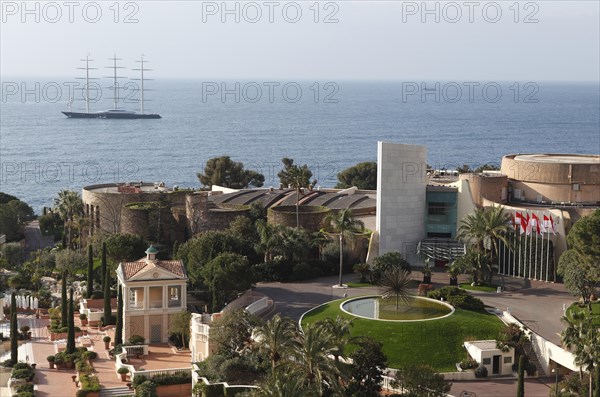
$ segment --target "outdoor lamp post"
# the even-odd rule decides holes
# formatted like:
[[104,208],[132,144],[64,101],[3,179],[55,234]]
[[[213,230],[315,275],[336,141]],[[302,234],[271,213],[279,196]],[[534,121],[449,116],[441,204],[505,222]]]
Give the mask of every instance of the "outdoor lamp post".
[[555,375],[555,396],[558,397],[558,380],[559,372],[558,368],[554,368],[553,370],[552,368],[552,373],[556,374]]

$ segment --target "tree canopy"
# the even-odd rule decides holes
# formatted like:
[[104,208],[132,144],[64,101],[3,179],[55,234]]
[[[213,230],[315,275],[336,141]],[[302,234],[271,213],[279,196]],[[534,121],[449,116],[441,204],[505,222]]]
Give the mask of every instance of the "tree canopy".
[[34,215],[33,209],[29,205],[13,196],[0,192],[0,234],[6,235],[6,241],[16,241],[22,239],[24,236],[24,227],[26,223],[33,219]]
[[297,189],[307,187],[311,184],[314,186],[317,182],[316,180],[310,181],[313,175],[307,164],[300,166],[294,164],[294,160],[286,157],[281,159],[284,167],[277,175],[280,179],[280,183],[284,185],[284,187],[290,186]]
[[212,158],[208,160],[204,168],[204,173],[196,173],[203,186],[219,185],[225,187],[236,189],[252,187],[262,187],[265,179],[263,175],[255,171],[245,169],[243,162],[235,162],[228,156],[223,156]]
[[597,287],[600,283],[600,210],[598,209],[590,215],[581,218],[574,224],[567,237],[569,249],[563,253],[559,259],[557,273],[563,277],[564,284],[571,293],[576,296],[581,296],[585,303],[589,302],[590,297],[594,294]]
[[339,181],[335,187],[342,189],[349,188],[354,186],[359,189],[376,190],[377,188],[377,162],[362,162],[344,170],[337,174],[338,181]]
[[144,256],[144,253],[148,246],[147,242],[140,236],[130,234],[122,233],[120,234],[115,234],[111,235],[105,240],[108,257],[116,264],[126,261],[131,261],[139,259]]

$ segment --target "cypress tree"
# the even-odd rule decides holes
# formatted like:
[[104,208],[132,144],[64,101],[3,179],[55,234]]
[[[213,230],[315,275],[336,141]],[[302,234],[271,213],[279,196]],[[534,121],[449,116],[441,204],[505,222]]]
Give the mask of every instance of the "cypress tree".
[[68,317],[67,294],[67,272],[65,271],[64,270],[62,278],[61,301],[61,327],[65,327],[68,326]]
[[122,335],[122,329],[123,325],[122,321],[123,313],[123,303],[122,290],[122,286],[119,285],[117,288],[117,314],[115,334],[115,339],[114,343],[116,347],[117,346],[123,344]]
[[75,352],[75,341],[74,318],[74,307],[73,296],[74,292],[72,287],[69,292],[70,296],[69,306],[68,321],[68,331],[67,336],[66,353],[71,354]]
[[519,359],[518,368],[518,375],[517,392],[516,396],[519,397],[524,397],[525,393],[524,388],[524,369],[525,365],[524,360],[524,355],[521,355]]
[[597,363],[595,366],[594,374],[595,382],[594,397],[600,397],[600,363]]
[[111,305],[110,284],[110,275],[108,269],[105,274],[104,281],[104,320],[103,324],[104,326],[112,324]]
[[10,310],[11,316],[10,328],[11,344],[11,360],[13,364],[18,363],[18,332],[17,315],[16,300],[16,296],[14,292],[11,296],[11,312]]
[[106,243],[104,242],[102,243],[101,260],[101,278],[102,282],[104,282],[107,269],[107,252]]
[[89,244],[88,249],[88,259],[87,280],[87,289],[86,296],[87,298],[91,298],[93,291],[94,276],[93,273],[93,249],[91,244]]

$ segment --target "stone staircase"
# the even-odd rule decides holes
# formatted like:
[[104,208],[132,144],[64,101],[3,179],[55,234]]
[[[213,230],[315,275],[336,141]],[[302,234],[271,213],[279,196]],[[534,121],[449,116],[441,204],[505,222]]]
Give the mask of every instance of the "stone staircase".
[[524,350],[529,358],[529,361],[535,365],[537,372],[537,376],[540,377],[546,377],[547,375],[544,370],[536,354],[530,341],[528,339],[524,344]]
[[99,396],[102,397],[130,397],[134,396],[134,393],[128,387],[124,386],[122,387],[104,388],[100,390]]

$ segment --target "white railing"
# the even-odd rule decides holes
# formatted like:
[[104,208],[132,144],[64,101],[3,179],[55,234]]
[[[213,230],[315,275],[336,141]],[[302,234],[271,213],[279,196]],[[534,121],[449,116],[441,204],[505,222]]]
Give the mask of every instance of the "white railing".
[[186,368],[165,369],[153,370],[135,370],[131,374],[132,378],[137,375],[141,375],[146,377],[148,380],[154,376],[159,375],[172,375],[176,373],[183,372],[192,372],[191,366]]
[[[205,378],[200,376],[195,372],[197,371],[193,371],[192,376],[193,384],[192,386],[194,387],[196,383],[202,383],[206,385],[211,385],[211,383]],[[230,385],[226,382],[218,382],[212,384],[221,384],[223,385],[225,389],[234,387],[238,388],[241,387],[251,389],[259,389],[259,387],[254,385]]]
[[149,347],[146,343],[142,345],[121,345],[122,349],[126,352],[126,357],[135,356],[139,354],[148,355],[149,351]]
[[267,297],[263,297],[247,306],[245,310],[250,314],[253,315],[258,312],[268,307],[268,299]]
[[132,380],[134,375],[133,375],[135,371],[135,367],[132,365],[122,363],[122,360],[126,360],[127,356],[127,352],[123,351],[115,356],[115,365],[117,376],[119,379],[122,375],[118,374],[118,370],[123,367],[128,369],[131,378]]
[[397,380],[393,377],[383,375],[383,379],[381,385],[382,389],[386,391],[397,393],[402,393],[403,389],[399,387],[393,387],[392,384]]

